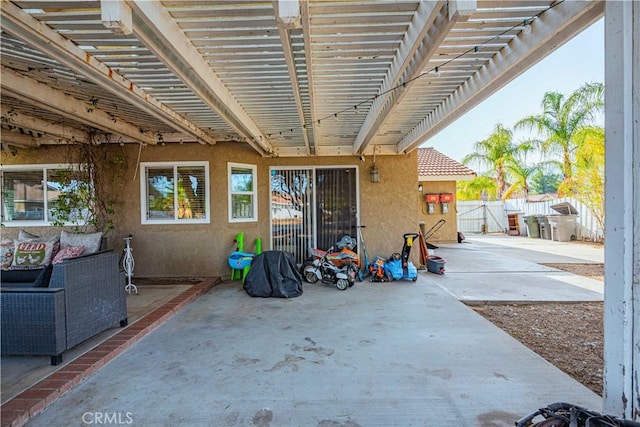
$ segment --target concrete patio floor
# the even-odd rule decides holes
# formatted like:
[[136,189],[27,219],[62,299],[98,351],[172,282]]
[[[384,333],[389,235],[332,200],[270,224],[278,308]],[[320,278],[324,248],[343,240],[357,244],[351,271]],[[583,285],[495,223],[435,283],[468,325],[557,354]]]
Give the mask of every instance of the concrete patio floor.
[[[49,362],[50,356],[2,356],[1,360],[2,376],[1,385],[2,403],[5,402],[67,364],[92,348],[118,333],[122,329],[114,327],[97,335],[64,353],[62,365],[51,366]],[[127,295],[127,312],[129,323],[132,324],[155,309],[163,305],[195,284],[192,282],[168,281],[163,282],[144,280],[144,284],[138,286],[141,294],[137,295],[132,293]]]
[[[581,300],[587,295],[596,300],[602,294],[574,283],[548,277],[559,271],[540,269],[535,250],[510,248],[496,241],[484,241],[485,237],[435,250],[448,261],[444,277],[421,271],[417,282],[361,283],[343,292],[329,285],[305,285],[303,296],[291,300],[250,298],[238,282],[225,282],[212,288],[128,348],[27,422],[33,426],[64,426],[96,423],[96,417],[111,417],[135,426],[387,426],[511,426],[517,418],[555,401],[566,401],[601,411],[601,398],[563,373],[458,300],[464,298],[464,282],[480,301],[492,299],[495,286],[505,282],[518,292],[498,292],[499,299],[550,299],[555,293]],[[543,253],[554,262],[565,262],[555,253],[558,242],[544,242],[554,249]],[[594,262],[585,255],[570,253],[575,262]],[[482,274],[472,271],[472,261],[487,267]],[[528,239],[517,238],[525,247]],[[522,280],[534,274],[536,279]]]

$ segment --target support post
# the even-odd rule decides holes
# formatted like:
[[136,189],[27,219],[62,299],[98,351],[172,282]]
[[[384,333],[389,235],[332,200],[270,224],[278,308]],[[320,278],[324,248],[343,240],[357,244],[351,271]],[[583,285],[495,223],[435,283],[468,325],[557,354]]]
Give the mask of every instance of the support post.
[[640,420],[640,193],[640,2],[608,1],[605,6],[605,126],[606,131],[605,160],[605,245],[604,362],[604,413],[633,420]]

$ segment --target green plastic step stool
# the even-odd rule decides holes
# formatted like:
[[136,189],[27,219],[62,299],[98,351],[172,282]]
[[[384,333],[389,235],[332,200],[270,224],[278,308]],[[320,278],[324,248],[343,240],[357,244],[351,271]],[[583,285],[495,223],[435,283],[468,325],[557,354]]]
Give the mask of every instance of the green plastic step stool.
[[[251,266],[248,266],[243,269],[231,269],[231,280],[242,280],[243,282]],[[239,233],[235,236],[234,240],[237,244],[236,251],[240,252],[244,252],[244,233]],[[254,242],[255,246],[255,255],[262,254],[262,243],[261,238],[257,238]]]

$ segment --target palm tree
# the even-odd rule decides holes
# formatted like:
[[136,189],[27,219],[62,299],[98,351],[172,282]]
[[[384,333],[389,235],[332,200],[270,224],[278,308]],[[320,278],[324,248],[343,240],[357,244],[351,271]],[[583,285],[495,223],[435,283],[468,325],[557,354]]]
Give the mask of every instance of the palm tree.
[[511,130],[498,123],[489,137],[474,144],[474,152],[464,157],[462,162],[466,165],[473,162],[477,163],[490,169],[490,173],[494,176],[498,189],[498,196],[502,197],[506,188],[506,165],[514,161],[518,155],[531,149],[531,145],[527,143],[519,144],[515,144],[512,139],[513,135]]
[[456,198],[459,200],[481,200],[483,193],[486,198],[492,200],[496,199],[497,193],[498,191],[495,179],[489,176],[481,175],[472,180],[466,181],[457,181],[457,193]]
[[513,129],[519,130],[524,129],[535,130],[541,135],[542,139],[536,141],[544,153],[556,153],[561,156],[562,172],[565,180],[571,178],[575,151],[579,143],[576,138],[576,134],[583,128],[591,124],[604,107],[604,86],[600,83],[592,83],[584,85],[574,92],[567,98],[562,94],[557,92],[545,92],[542,102],[543,113],[526,117],[517,122]]
[[511,179],[511,184],[503,194],[501,198],[505,199],[509,198],[512,194],[518,191],[522,191],[524,198],[528,197],[530,190],[529,182],[534,174],[541,169],[539,165],[528,166],[522,162],[515,160],[516,161],[511,161],[505,166]]

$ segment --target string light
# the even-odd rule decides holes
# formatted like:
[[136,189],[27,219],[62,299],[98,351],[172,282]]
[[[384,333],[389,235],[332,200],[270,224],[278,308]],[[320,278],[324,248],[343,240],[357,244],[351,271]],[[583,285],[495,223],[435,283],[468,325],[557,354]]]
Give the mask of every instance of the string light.
[[[434,73],[436,77],[440,77],[441,73],[441,68],[462,57],[470,53],[478,53],[480,50],[480,46],[491,43],[508,33],[522,26],[522,31],[527,34],[531,32],[531,22],[543,14],[564,2],[564,0],[561,0],[553,4],[546,9],[539,12],[530,18],[526,19],[510,28],[506,29],[495,36],[463,52],[439,65],[434,67],[429,70],[424,70],[416,76],[389,89],[380,93],[374,95],[369,98],[354,105],[315,120],[319,126],[321,122],[331,118],[338,119],[338,115],[349,111],[353,110],[357,116],[359,113],[358,106],[370,102],[374,102],[377,98],[386,94],[406,87],[407,84],[422,77],[427,74]],[[304,123],[301,128],[306,129],[308,123]],[[268,137],[274,134],[267,134]],[[278,133],[282,136],[282,131]],[[293,129],[290,130],[293,134]],[[475,59],[478,60],[477,56]]]

